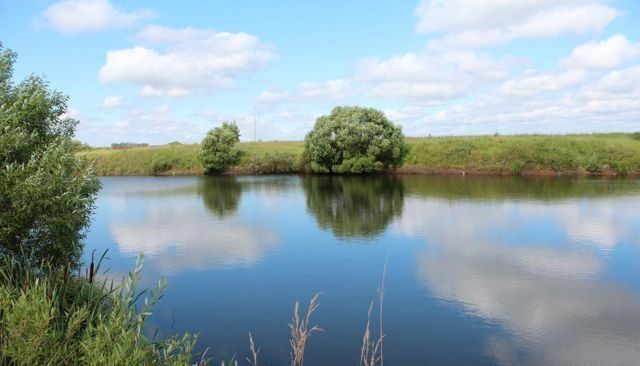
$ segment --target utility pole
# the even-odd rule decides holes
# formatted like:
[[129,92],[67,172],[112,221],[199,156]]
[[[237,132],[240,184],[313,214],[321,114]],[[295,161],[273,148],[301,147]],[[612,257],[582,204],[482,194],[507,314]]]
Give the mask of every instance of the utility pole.
[[257,138],[256,125],[256,115],[254,112],[253,128],[254,126],[254,142],[257,142]]

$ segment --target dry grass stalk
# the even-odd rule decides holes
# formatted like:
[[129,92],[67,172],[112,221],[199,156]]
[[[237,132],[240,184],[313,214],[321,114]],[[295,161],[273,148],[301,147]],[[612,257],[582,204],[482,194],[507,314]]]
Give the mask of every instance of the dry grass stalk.
[[291,331],[291,336],[290,345],[292,350],[291,355],[291,366],[303,366],[305,349],[307,341],[311,334],[323,330],[317,326],[309,327],[311,316],[319,306],[318,299],[321,294],[317,293],[311,300],[307,312],[306,317],[302,319],[299,313],[299,304],[297,301],[294,308],[294,313],[292,321],[290,325]]
[[249,338],[250,344],[249,348],[251,353],[251,358],[247,357],[244,358],[253,366],[258,366],[258,357],[260,350],[260,348],[256,349],[254,340],[251,333],[249,333]]
[[383,324],[384,287],[387,268],[388,256],[384,266],[381,282],[381,286],[378,292],[378,302],[379,306],[378,313],[378,335],[377,339],[373,339],[371,329],[371,318],[374,306],[374,302],[371,303],[368,313],[367,323],[363,337],[363,342],[361,350],[360,366],[384,366],[384,358],[383,345],[384,339]]

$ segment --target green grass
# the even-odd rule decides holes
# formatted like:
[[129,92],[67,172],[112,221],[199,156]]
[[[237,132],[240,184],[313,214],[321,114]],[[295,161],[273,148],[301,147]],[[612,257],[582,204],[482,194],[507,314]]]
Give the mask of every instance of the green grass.
[[[486,174],[531,174],[564,172],[570,174],[601,173],[640,174],[640,141],[636,134],[613,133],[608,134],[556,135],[478,136],[456,137],[411,137],[406,139],[409,151],[400,172],[435,173],[458,173],[462,172]],[[165,145],[122,150],[98,149],[81,151],[77,153],[95,162],[98,175],[138,175],[173,174],[203,174],[197,156],[198,145]],[[243,154],[239,165],[231,169],[231,173],[269,173],[262,168],[270,165],[263,163],[258,170],[254,167],[256,160],[268,160],[276,154],[294,156],[298,171],[302,170],[300,163],[304,146],[303,141],[287,142],[270,142],[240,143],[239,148]]]

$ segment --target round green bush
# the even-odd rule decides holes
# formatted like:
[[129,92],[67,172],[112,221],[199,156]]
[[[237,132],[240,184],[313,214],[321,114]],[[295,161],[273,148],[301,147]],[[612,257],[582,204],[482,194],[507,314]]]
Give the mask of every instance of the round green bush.
[[329,116],[322,116],[317,119],[313,130],[309,132],[305,138],[305,153],[311,171],[317,173],[347,173],[356,174],[382,172],[390,167],[396,167],[401,164],[406,153],[406,148],[401,128],[387,119],[383,112],[372,108],[352,107],[335,107]]
[[222,126],[211,130],[208,133],[201,143],[198,155],[200,161],[206,174],[210,174],[223,172],[231,166],[238,163],[240,158],[240,152],[234,147],[239,141],[239,129],[235,122],[231,123],[224,122]]

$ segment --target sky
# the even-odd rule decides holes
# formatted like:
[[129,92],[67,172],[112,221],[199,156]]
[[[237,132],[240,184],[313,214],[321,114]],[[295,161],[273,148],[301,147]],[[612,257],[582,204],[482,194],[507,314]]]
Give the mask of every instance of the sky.
[[142,142],[160,144],[176,141],[186,143],[199,142],[208,130],[229,120],[238,122],[242,140],[302,140],[317,118],[339,105],[356,105],[379,108],[409,136],[470,135],[482,134],[627,132],[640,130],[640,1],[573,0],[512,0],[280,1],[164,1],[78,0],[43,1],[0,0],[0,43],[18,53],[14,77],[17,81],[32,73],[45,76],[53,88],[70,95],[68,115],[80,121],[76,138],[95,146],[106,146],[116,142]]

